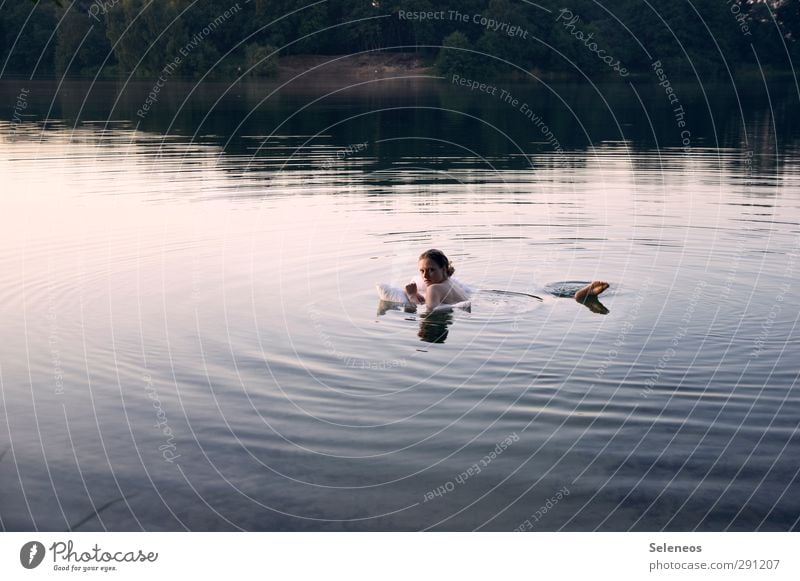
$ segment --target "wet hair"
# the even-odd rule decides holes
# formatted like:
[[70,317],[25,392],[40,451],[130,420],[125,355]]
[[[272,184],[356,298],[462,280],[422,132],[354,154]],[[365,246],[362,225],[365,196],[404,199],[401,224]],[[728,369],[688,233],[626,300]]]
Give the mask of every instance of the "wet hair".
[[454,275],[455,269],[451,262],[441,250],[435,249],[431,249],[426,251],[419,256],[419,260],[428,259],[432,260],[441,268],[445,269],[448,277]]

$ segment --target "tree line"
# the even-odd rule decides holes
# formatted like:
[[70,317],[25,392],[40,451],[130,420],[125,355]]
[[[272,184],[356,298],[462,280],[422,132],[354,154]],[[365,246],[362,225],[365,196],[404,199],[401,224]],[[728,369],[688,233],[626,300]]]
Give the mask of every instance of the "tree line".
[[3,3],[0,8],[0,66],[3,74],[42,76],[68,74],[78,76],[157,75],[175,54],[186,53],[180,64],[180,76],[226,77],[243,72],[256,75],[274,75],[276,57],[301,54],[348,54],[365,51],[414,52],[442,71],[491,76],[533,71],[546,74],[616,76],[623,67],[627,73],[644,73],[656,59],[675,74],[728,75],[728,69],[745,70],[758,67],[787,72],[800,57],[800,1],[796,0],[676,0],[664,3],[640,0],[616,0],[600,3],[593,0],[537,0],[536,7],[520,0],[329,0],[325,2],[281,0],[34,0]]

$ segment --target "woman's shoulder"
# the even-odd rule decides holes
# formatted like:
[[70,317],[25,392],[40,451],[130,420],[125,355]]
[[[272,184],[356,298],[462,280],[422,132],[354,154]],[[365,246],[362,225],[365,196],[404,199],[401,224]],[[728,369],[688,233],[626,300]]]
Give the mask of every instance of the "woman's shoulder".
[[452,287],[450,281],[444,281],[442,282],[429,284],[425,292],[431,294],[429,296],[437,297],[441,298],[447,295]]

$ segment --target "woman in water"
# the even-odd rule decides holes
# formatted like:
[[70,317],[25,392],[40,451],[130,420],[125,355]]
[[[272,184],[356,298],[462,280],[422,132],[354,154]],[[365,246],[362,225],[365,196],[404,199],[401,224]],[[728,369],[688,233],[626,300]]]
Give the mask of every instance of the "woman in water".
[[426,287],[424,297],[419,291],[415,282],[406,285],[405,290],[409,300],[413,304],[426,304],[428,308],[432,309],[441,304],[453,304],[469,300],[466,292],[455,282],[450,278],[455,270],[452,264],[442,251],[435,249],[431,249],[420,255],[418,265],[420,275]]
[[[426,288],[425,295],[420,293],[416,284],[412,282],[404,287],[409,300],[413,304],[426,304],[428,308],[432,309],[441,304],[453,304],[468,300],[466,292],[455,282],[451,278],[455,270],[451,262],[442,251],[435,249],[430,249],[419,256],[419,271]],[[609,287],[608,283],[601,281],[594,281],[575,292],[574,298],[578,301],[586,303],[586,301],[594,299]]]

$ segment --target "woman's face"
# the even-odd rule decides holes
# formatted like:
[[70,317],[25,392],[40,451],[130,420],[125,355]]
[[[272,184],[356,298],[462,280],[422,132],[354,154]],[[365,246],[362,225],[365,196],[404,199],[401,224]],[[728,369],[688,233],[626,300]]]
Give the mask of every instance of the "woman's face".
[[443,282],[447,278],[445,269],[439,266],[433,259],[428,258],[424,258],[419,261],[419,272],[426,286]]

